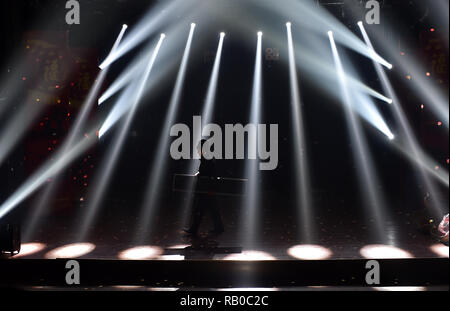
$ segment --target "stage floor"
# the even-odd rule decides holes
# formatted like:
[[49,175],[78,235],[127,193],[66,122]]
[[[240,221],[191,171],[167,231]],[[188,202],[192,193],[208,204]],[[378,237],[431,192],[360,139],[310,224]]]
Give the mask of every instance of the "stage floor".
[[[261,233],[256,238],[252,247],[243,247],[244,236],[240,233],[238,221],[240,214],[239,208],[228,207],[227,212],[222,211],[226,230],[224,234],[215,238],[204,236],[194,239],[183,235],[181,231],[183,227],[183,213],[170,208],[163,209],[155,220],[155,227],[152,234],[142,237],[143,228],[137,228],[138,219],[134,212],[127,212],[124,203],[113,202],[111,210],[103,211],[99,221],[93,225],[88,240],[78,241],[77,228],[73,225],[76,215],[60,211],[51,213],[39,222],[40,226],[29,239],[23,240],[21,253],[13,258],[20,259],[66,258],[71,257],[90,259],[152,259],[175,260],[200,259],[273,260],[307,259],[316,260],[326,259],[395,258],[422,258],[449,257],[449,248],[430,236],[417,231],[416,215],[399,211],[393,211],[389,221],[384,224],[386,242],[381,243],[370,238],[370,224],[353,215],[338,208],[322,209],[321,215],[316,215],[314,227],[316,234],[315,240],[308,243],[303,242],[296,238],[296,229],[292,215],[280,215],[262,211],[261,216]],[[207,232],[209,228],[209,219],[205,216],[205,222],[200,231]]]

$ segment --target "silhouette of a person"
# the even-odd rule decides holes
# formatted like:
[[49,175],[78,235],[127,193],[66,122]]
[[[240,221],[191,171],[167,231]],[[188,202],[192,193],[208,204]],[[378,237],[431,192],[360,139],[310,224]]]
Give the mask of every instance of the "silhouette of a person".
[[[196,193],[195,194],[193,207],[191,217],[191,223],[189,228],[185,228],[184,232],[190,235],[197,235],[200,226],[204,215],[206,211],[209,211],[214,227],[209,233],[212,235],[219,235],[224,232],[224,227],[219,208],[215,201],[215,197],[213,193]],[[203,145],[207,140],[202,139],[197,147],[201,160],[199,170],[196,175],[198,177],[207,177],[211,178],[216,177],[216,171],[215,173],[216,164],[214,159],[210,160],[206,160],[202,151]],[[198,188],[200,183],[197,179],[196,187]]]

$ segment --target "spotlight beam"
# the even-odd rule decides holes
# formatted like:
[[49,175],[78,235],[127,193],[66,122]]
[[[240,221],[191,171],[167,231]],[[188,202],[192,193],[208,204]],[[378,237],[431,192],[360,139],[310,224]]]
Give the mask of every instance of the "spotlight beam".
[[[107,68],[99,73],[85,101],[79,114],[78,115],[74,124],[71,128],[68,136],[61,147],[61,151],[58,152],[58,156],[62,156],[67,153],[74,144],[77,138],[83,134],[82,131],[85,126],[88,119],[88,115],[92,110],[94,102],[97,98],[108,72],[109,68]],[[52,194],[56,192],[59,182],[59,176],[56,176],[52,181],[45,189],[45,190],[38,199],[36,207],[33,210],[29,223],[25,226],[24,239],[29,241],[31,233],[33,233],[44,210],[48,205]],[[126,31],[127,28],[124,24],[109,54],[111,55],[118,47]]]
[[220,69],[225,33],[222,32],[220,35],[220,38],[213,69],[207,93],[206,100],[202,115],[203,120],[205,124],[210,123],[214,110],[214,106],[216,95]]
[[[106,102],[110,98],[122,89],[129,83],[133,80],[135,76],[143,74],[143,68],[145,68],[146,60],[145,62],[145,57],[139,57],[137,61],[133,64],[129,66],[123,74],[112,83],[109,87],[102,95],[99,99],[98,104],[99,106]],[[144,56],[148,53],[143,53]]]
[[[383,69],[378,63],[374,62],[375,68],[385,90],[390,97],[394,99],[395,104],[393,105],[394,115],[398,122],[400,124],[408,146],[406,153],[412,153],[414,161],[412,162],[418,161],[422,162],[423,153],[418,142],[414,136],[413,131],[408,120],[407,121],[406,115],[401,106],[400,100],[397,96],[395,91],[392,86],[389,79]],[[435,216],[440,217],[445,213],[445,207],[439,203],[441,200],[439,193],[435,187],[434,183],[432,182],[422,165],[418,166],[421,179],[423,180],[426,189],[434,199],[432,205],[434,210]],[[359,27],[366,43],[369,49],[374,49],[371,41],[367,33],[363,24],[359,23]]]
[[[434,82],[424,75],[426,71],[422,64],[421,60],[407,55],[400,55],[396,42],[390,41],[386,41],[386,36],[378,31],[373,31],[372,34],[378,43],[380,43],[386,53],[395,60],[397,70],[412,76],[413,78],[410,82],[406,84],[414,94],[427,104],[433,114],[443,122],[448,129],[449,126],[449,107],[448,94],[446,94],[436,86]],[[369,50],[373,50],[373,48],[368,47]],[[409,50],[406,46],[405,50]],[[395,28],[394,25],[391,26]],[[360,23],[359,26],[361,28]]]
[[2,218],[10,212],[43,185],[47,182],[48,179],[57,174],[71,163],[82,154],[95,144],[96,140],[96,129],[89,132],[89,138],[84,138],[71,148],[71,150],[53,161],[49,160],[21,186],[0,206],[0,219]]
[[198,0],[170,0],[158,5],[151,10],[146,15],[138,25],[134,27],[133,31],[131,31],[128,37],[113,54],[108,56],[102,63],[100,66],[101,70],[109,66],[120,58],[143,42],[149,37],[155,34],[158,29],[167,21],[171,20],[180,13],[186,14],[195,8]]
[[[42,186],[50,178],[58,173],[72,163],[75,159],[86,151],[96,143],[97,127],[93,130],[88,131],[87,138],[83,137],[83,139],[75,144],[74,140],[77,135],[77,131],[72,131],[70,143],[65,144],[67,148],[71,147],[70,150],[63,148],[65,152],[59,152],[55,158],[55,161],[50,160],[38,170],[38,172],[34,174],[0,206],[0,218],[6,215]],[[74,128],[81,128],[86,118],[88,107],[80,115],[76,122]],[[93,101],[96,88],[100,88],[101,83],[97,83],[93,90],[88,96],[88,101]],[[86,108],[90,104],[85,104]],[[123,28],[121,33],[125,31]],[[119,43],[118,39],[115,43]]]
[[3,91],[4,97],[0,96],[0,103],[1,101],[0,108],[0,118],[2,118],[6,112],[10,109],[14,102],[13,99],[23,91],[22,87],[17,82],[17,78],[16,74],[19,74],[26,71],[26,63],[24,62],[19,63],[19,60],[11,60],[7,63],[16,63],[15,70],[9,68],[7,72],[10,77],[0,76],[0,95]]
[[[157,44],[142,76],[137,86],[135,86],[132,83],[124,93],[128,95],[135,94],[132,98],[132,105],[127,115],[117,136],[117,139],[111,149],[107,160],[102,167],[100,176],[96,183],[97,186],[93,190],[94,192],[89,200],[88,207],[82,217],[80,217],[81,221],[79,225],[79,238],[81,242],[87,236],[90,226],[94,220],[108,185],[116,164],[119,158],[121,151],[123,145],[142,98],[143,97],[147,82],[151,73],[161,46],[165,38],[165,34],[162,34]],[[129,101],[129,98],[124,99]]]
[[[219,79],[220,67],[222,56],[222,52],[224,43],[225,33],[221,33],[212,72],[210,78],[207,93],[203,107],[202,112],[202,123],[207,124],[211,122],[214,110],[214,105],[216,101],[216,96],[218,81]],[[196,147],[201,140],[202,133],[194,133],[193,144],[193,153],[190,165],[189,166],[189,173],[193,173],[198,171],[200,163],[200,161],[194,161],[201,159],[196,150]],[[192,200],[188,200],[184,209],[186,211],[188,211],[192,208]],[[193,191],[196,185],[194,180],[189,186],[189,190]],[[186,212],[185,215],[190,214]],[[186,219],[183,220],[186,222]]]
[[[246,161],[246,176],[248,179],[248,184],[247,195],[244,200],[244,206],[241,218],[241,231],[244,235],[243,247],[250,248],[255,244],[258,234],[261,221],[259,213],[261,198],[261,191],[259,183],[261,176],[259,168],[259,164],[257,160],[253,160],[249,157]],[[256,52],[252,94],[250,116],[250,123],[257,127],[261,122],[261,115],[263,95],[262,86],[263,88],[262,65],[262,32],[258,33]],[[249,132],[248,143],[250,147],[256,150],[257,146],[257,133],[251,131]]]
[[[297,66],[305,72],[305,77],[319,81],[318,86],[331,95],[337,97],[334,86],[338,82],[335,78],[335,69],[333,64],[329,64],[328,59],[322,59],[317,53],[313,53],[300,45],[296,45],[296,58]],[[389,104],[393,103],[391,99],[364,84],[359,80],[347,74],[346,78],[348,82],[348,86],[354,89],[368,94],[371,96]],[[253,31],[253,26],[246,22],[248,16],[242,15],[238,15],[243,13],[239,11],[235,11],[229,15],[234,17],[232,19],[225,17],[234,26],[236,31],[240,31],[244,30],[249,31]],[[266,32],[265,36],[265,40],[274,46],[281,46],[285,44],[276,33]],[[316,48],[322,49],[322,50],[329,47],[324,44]],[[363,48],[367,51],[367,47]]]
[[[177,64],[173,59],[179,57],[179,51],[184,48],[185,33],[188,22],[188,18],[195,18],[193,14],[185,17],[181,23],[181,21],[168,28],[166,34],[170,39],[164,45],[164,52],[159,55],[160,62],[166,65],[156,71],[152,74],[152,78],[146,87],[145,94],[151,92],[155,94],[161,86],[171,78],[170,74],[178,69]],[[115,94],[134,80],[136,76],[141,76],[146,65],[145,59],[147,54],[153,52],[149,49],[144,49],[144,53],[139,56],[116,80],[107,91],[103,94],[99,103],[101,104]],[[108,115],[100,130],[100,137],[102,137],[121,119],[130,108],[130,101],[117,101],[112,110]],[[196,12],[201,15],[203,10]]]
[[380,63],[391,70],[392,65],[381,56],[368,50],[364,43],[345,26],[325,9],[318,5],[316,5],[309,1],[285,0],[281,6],[279,2],[268,0],[250,0],[254,7],[261,7],[272,14],[280,15],[283,18],[295,18],[290,21],[300,25],[307,31],[312,31],[322,36],[328,29],[332,29],[336,34],[336,41],[357,52]]
[[45,104],[41,102],[36,102],[36,99],[32,98],[29,95],[25,100],[18,112],[12,117],[5,127],[0,137],[0,166],[4,162],[8,155],[13,151],[16,146],[25,135],[30,126],[38,117],[44,108]]
[[[196,25],[192,23],[183,56],[178,73],[175,85],[170,102],[168,111],[165,120],[163,129],[158,143],[157,154],[153,162],[151,171],[149,173],[147,190],[142,209],[141,215],[139,219],[141,224],[138,228],[149,228],[149,225],[152,221],[154,213],[161,189],[161,181],[167,169],[166,153],[169,148],[170,139],[169,141],[170,128],[175,122],[177,111],[180,105],[183,88],[186,76],[188,63]],[[139,233],[136,231],[136,240],[139,240]]]
[[297,185],[300,190],[297,197],[299,225],[300,230],[299,235],[306,244],[311,244],[315,235],[311,224],[314,223],[313,219],[310,192],[311,194],[310,177],[307,152],[306,140],[304,135],[305,131],[301,100],[295,58],[295,51],[292,34],[291,23],[287,22],[287,32],[289,59],[290,88],[291,90],[291,102],[292,116],[294,127],[294,142],[296,153],[296,173]]
[[340,56],[339,55],[332,31],[329,31],[328,33],[335,63],[337,74],[339,78],[346,115],[350,133],[357,150],[353,150],[355,159],[357,162],[363,189],[365,196],[366,203],[369,207],[371,213],[375,219],[376,231],[374,232],[378,240],[386,242],[386,235],[384,232],[385,217],[384,207],[386,206],[382,195],[376,191],[376,185],[379,178],[373,170],[373,164],[368,149],[367,144],[360,125],[354,114],[352,108],[350,92],[345,77],[345,73]]

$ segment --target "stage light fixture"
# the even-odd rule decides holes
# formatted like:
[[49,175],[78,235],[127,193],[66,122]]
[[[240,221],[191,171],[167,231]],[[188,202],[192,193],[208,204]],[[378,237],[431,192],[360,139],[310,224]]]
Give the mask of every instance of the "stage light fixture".
[[10,253],[11,255],[18,254],[20,251],[21,246],[20,227],[17,225],[10,224],[0,225],[0,253]]

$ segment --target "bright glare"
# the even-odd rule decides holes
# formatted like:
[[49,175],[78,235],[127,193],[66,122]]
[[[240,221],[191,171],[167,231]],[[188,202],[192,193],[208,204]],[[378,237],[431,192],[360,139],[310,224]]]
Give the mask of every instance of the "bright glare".
[[41,243],[28,243],[24,244],[21,244],[21,248],[20,253],[14,256],[14,258],[25,257],[39,252],[43,250],[46,246],[45,244]]
[[232,254],[225,257],[224,260],[246,261],[269,261],[276,260],[276,258],[269,254],[261,251],[255,251],[252,250],[248,251],[243,251],[242,253],[236,254]]
[[262,36],[263,34],[260,30],[257,34],[258,36]]
[[140,247],[135,247],[121,252],[120,254],[119,252],[118,258],[124,260],[146,260],[158,258],[163,252],[163,251],[160,247],[152,246],[138,246]]
[[220,289],[217,289],[217,291],[223,291],[244,292],[264,292],[275,291],[279,291],[279,289],[277,288],[224,288]]
[[225,35],[224,31],[223,33],[222,31],[220,34],[221,37],[224,37]]
[[436,254],[440,256],[440,257],[449,258],[449,247],[442,244],[436,244],[430,247],[431,251],[432,251]]
[[185,256],[181,255],[162,255],[164,256],[160,256],[156,259],[160,260],[167,261],[181,261],[185,260]]
[[287,253],[291,256],[297,259],[304,260],[322,260],[329,259],[333,254],[330,250],[321,246],[317,245],[298,245],[292,247],[288,249]]
[[396,291],[400,292],[411,291],[425,291],[427,290],[423,287],[374,287],[375,290],[380,291]]
[[45,255],[45,258],[49,259],[66,258],[75,258],[83,256],[91,252],[95,249],[95,245],[90,243],[74,243],[76,244],[71,244],[60,247],[53,250],[49,252]]
[[128,25],[124,24],[123,23],[123,27],[124,29],[128,28]]
[[291,22],[287,22],[286,25],[287,27],[291,27],[292,23],[291,25]]
[[159,292],[172,292],[177,291],[180,289],[178,288],[149,288],[148,291]]
[[360,254],[365,258],[372,259],[397,259],[414,258],[414,256],[408,252],[394,246],[386,245],[367,245],[360,250]]

